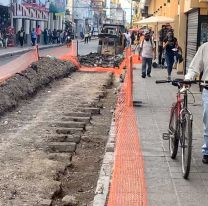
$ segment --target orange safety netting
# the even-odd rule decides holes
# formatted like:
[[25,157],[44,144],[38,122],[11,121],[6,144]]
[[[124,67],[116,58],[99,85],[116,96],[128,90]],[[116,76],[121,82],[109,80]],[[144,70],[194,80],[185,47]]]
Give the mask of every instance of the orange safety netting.
[[132,70],[131,61],[129,61],[127,68],[127,74],[122,88],[119,94],[116,107],[115,116],[116,138],[116,143],[115,160],[112,179],[108,202],[107,201],[107,206],[147,206],[147,195],[144,172],[144,166],[142,152],[140,147],[136,116],[132,100]]

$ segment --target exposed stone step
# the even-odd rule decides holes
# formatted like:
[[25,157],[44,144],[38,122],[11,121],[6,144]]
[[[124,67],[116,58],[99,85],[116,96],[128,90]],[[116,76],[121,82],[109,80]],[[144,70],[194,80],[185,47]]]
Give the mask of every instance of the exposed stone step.
[[99,114],[100,114],[100,108],[90,107],[78,107],[81,112],[91,113],[92,115]]
[[46,137],[50,140],[48,141],[55,142],[72,142],[79,143],[81,139],[81,135],[75,135],[59,134],[55,134],[57,135],[53,135]]
[[85,125],[87,125],[83,122],[73,122],[75,121],[66,122],[62,121],[64,122],[55,122],[50,125],[52,127],[58,127],[73,128],[85,128]]
[[67,128],[59,127],[61,128],[56,128],[56,133],[59,134],[81,134],[85,131],[84,130],[83,128]]
[[86,113],[87,112],[70,112],[68,113],[64,113],[64,116],[78,117],[91,117],[92,116],[90,112]]
[[62,162],[71,162],[72,160],[72,154],[70,153],[52,153],[48,154],[48,159],[53,160],[59,161]]
[[49,144],[48,142],[48,147],[50,152],[60,152],[67,153],[71,153],[75,152],[76,148],[76,143],[70,142],[50,142]]
[[91,118],[89,117],[72,117],[68,116],[70,117],[63,117],[62,120],[67,122],[67,121],[82,122],[87,123],[85,124],[90,123]]

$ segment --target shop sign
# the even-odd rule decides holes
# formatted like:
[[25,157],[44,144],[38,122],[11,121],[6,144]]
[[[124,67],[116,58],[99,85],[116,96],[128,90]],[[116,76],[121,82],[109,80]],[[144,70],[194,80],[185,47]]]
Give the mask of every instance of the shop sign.
[[51,13],[61,13],[65,12],[66,3],[65,5],[66,0],[51,0],[49,10]]

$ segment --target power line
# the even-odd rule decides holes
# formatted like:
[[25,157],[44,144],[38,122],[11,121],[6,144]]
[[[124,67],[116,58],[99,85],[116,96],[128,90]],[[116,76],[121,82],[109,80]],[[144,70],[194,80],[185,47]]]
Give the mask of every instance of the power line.
[[74,6],[70,8],[74,8],[78,9],[76,8],[80,9],[85,8],[98,9],[127,9],[131,10],[131,8],[117,8],[103,7],[99,7],[85,6]]

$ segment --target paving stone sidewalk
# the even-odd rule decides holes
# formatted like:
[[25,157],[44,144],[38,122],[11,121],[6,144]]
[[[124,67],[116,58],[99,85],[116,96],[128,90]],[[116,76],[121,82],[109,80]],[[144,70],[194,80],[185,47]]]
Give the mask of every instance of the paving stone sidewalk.
[[[167,132],[170,107],[175,100],[177,88],[169,84],[156,85],[154,80],[162,79],[166,79],[167,74],[165,69],[153,69],[151,78],[141,79],[141,65],[137,65],[134,71],[134,100],[141,100],[143,103],[141,107],[136,107],[140,140],[144,158],[145,166],[145,174],[147,186],[148,198],[149,206],[197,206],[208,205],[208,166],[201,163],[201,148],[203,140],[202,108],[201,96],[197,85],[192,86],[191,90],[195,93],[196,102],[194,105],[190,105],[189,108],[192,112],[194,116],[193,131],[193,150],[191,171],[189,180],[185,180],[182,178],[180,152],[179,153],[176,160],[172,160],[169,156],[168,141],[164,141],[162,138],[162,133]],[[179,76],[175,74],[174,77],[178,77],[183,78],[183,75]],[[193,102],[191,95],[188,101]]]

